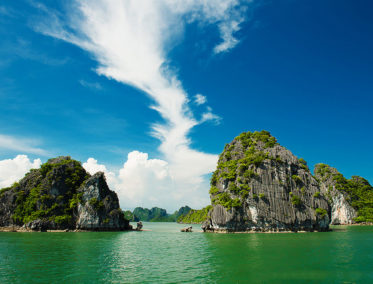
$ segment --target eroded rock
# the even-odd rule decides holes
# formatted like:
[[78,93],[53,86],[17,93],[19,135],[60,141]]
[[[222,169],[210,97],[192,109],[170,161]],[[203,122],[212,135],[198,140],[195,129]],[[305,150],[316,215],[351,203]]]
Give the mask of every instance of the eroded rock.
[[209,218],[202,225],[203,231],[224,232],[249,231],[327,231],[329,227],[329,218],[330,208],[324,194],[320,192],[319,184],[312,175],[303,159],[299,159],[288,150],[278,144],[275,139],[267,131],[251,133],[243,133],[226,146],[219,159],[217,169],[212,176],[210,194],[213,208],[209,211]]

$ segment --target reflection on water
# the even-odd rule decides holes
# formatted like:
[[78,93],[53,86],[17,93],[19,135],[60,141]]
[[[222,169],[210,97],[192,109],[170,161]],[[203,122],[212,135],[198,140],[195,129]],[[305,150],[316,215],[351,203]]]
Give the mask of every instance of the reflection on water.
[[271,234],[237,234],[181,233],[180,229],[185,226],[173,223],[144,223],[145,232],[37,233],[0,233],[0,282],[70,282],[87,283],[100,282],[133,283],[165,283],[174,282],[197,283],[274,282],[279,283],[300,282],[369,282],[373,281],[372,265],[373,261],[373,227],[346,227],[341,230],[325,233]]

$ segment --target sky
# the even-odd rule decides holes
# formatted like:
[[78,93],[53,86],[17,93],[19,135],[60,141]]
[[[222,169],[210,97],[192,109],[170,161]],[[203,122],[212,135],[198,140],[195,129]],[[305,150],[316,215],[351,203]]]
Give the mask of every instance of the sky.
[[88,172],[104,171],[110,188],[117,192],[122,209],[159,206],[171,212],[185,205],[198,209],[209,204],[209,179],[224,145],[244,131],[268,130],[284,146],[307,161],[311,169],[318,163],[326,163],[336,168],[348,178],[358,174],[373,183],[372,119],[373,93],[373,20],[370,12],[373,8],[371,1],[287,0],[280,1],[258,0],[159,0],[69,0],[65,1],[3,0],[0,4],[0,187],[8,186],[23,177],[29,169],[38,167],[52,157],[67,155],[81,162]]

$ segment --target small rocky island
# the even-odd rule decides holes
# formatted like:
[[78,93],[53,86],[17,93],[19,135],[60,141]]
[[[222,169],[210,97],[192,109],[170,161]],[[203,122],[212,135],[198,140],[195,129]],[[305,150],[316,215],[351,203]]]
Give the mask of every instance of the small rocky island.
[[80,162],[74,160],[69,157],[60,157],[49,160],[38,169],[32,169],[23,179],[9,187],[0,190],[0,225],[3,229],[44,231],[51,230],[83,230],[106,231],[119,231],[132,229],[119,206],[117,194],[109,189],[105,179],[104,173],[100,172],[92,176],[84,170]]
[[299,159],[288,150],[277,143],[276,138],[266,131],[242,133],[226,146],[219,159],[216,171],[212,174],[210,194],[212,207],[210,208],[205,220],[202,224],[202,230],[209,232],[243,232],[258,231],[262,232],[273,231],[329,231],[330,220],[334,224],[348,224],[360,221],[373,222],[373,190],[367,181],[355,176],[351,181],[347,180],[333,168],[322,164],[316,165],[315,176],[312,175],[304,159]]

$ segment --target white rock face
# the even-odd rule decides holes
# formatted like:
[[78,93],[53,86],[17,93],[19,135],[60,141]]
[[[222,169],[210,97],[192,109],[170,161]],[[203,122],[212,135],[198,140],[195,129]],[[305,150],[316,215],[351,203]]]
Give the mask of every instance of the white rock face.
[[345,199],[345,197],[341,193],[336,195],[332,198],[333,202],[332,203],[331,224],[336,225],[345,225],[354,223],[353,221],[357,216],[356,211],[349,205]]
[[315,168],[315,175],[320,182],[320,188],[321,192],[328,196],[331,207],[331,225],[346,225],[355,223],[354,219],[357,217],[357,212],[349,203],[346,199],[347,193],[341,191],[336,188],[336,183],[335,176],[340,174],[335,168],[322,164],[318,164]]
[[131,228],[128,221],[124,219],[123,215],[119,207],[119,202],[116,194],[108,188],[103,172],[99,172],[87,180],[82,188],[78,189],[82,192],[82,202],[78,205],[76,226],[78,229],[91,230],[91,229],[98,230],[123,230]]
[[256,223],[258,222],[258,213],[257,208],[253,206],[249,206],[249,209],[252,219],[253,222]]

